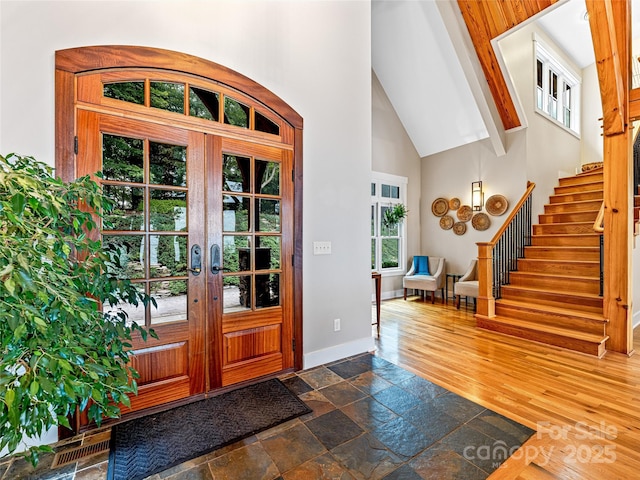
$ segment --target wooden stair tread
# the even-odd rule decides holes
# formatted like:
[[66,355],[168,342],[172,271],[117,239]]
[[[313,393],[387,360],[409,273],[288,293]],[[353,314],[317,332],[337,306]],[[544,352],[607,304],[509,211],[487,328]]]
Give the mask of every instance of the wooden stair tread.
[[[597,202],[602,203],[602,200],[598,199],[592,199],[588,200],[581,200],[564,202],[552,203],[548,203],[543,206],[548,207],[553,206],[553,207],[569,205],[574,205],[576,204],[581,205],[593,203]],[[581,210],[584,211],[586,210]]]
[[560,177],[557,179],[559,184],[565,183],[573,181],[579,181],[585,179],[595,181],[602,181],[604,171],[602,170],[598,171],[588,172],[582,172],[578,174],[572,176]]
[[578,331],[574,329],[555,326],[547,324],[539,323],[532,321],[524,320],[502,315],[498,315],[492,317],[476,314],[476,318],[480,318],[489,321],[496,322],[519,328],[573,339],[596,344],[604,343],[609,338],[608,335],[603,335]]
[[549,259],[529,258],[525,257],[517,260],[521,261],[524,260],[524,261],[534,263],[540,263],[563,264],[588,264],[592,265],[597,264],[598,266],[600,262],[595,260],[585,260],[563,259]]
[[[587,200],[603,200],[603,189],[595,189],[593,190],[583,190],[579,192],[557,193],[550,195],[550,204],[559,203],[566,203],[571,202],[570,198],[578,196],[587,197],[594,197]],[[566,199],[566,202],[562,202],[563,199]]]
[[572,233],[552,234],[536,234],[535,237],[590,237],[599,236],[600,234],[594,231],[593,233],[589,232],[590,233]]
[[552,313],[560,315],[573,316],[589,320],[600,323],[607,323],[610,321],[601,314],[593,313],[591,312],[577,311],[573,309],[543,304],[533,304],[529,302],[525,302],[502,298],[495,301],[497,305],[499,303],[506,306],[515,307],[522,309],[527,309],[535,311],[540,311]]
[[569,281],[574,280],[596,280],[599,282],[599,276],[586,276],[574,275],[556,274],[544,272],[515,271],[510,273],[511,275],[518,274],[516,275],[533,276],[539,277],[541,276],[548,277],[554,279],[565,279]]
[[546,246],[533,245],[524,247],[527,250],[550,250],[571,251],[573,250],[589,252],[595,251],[599,251],[599,247],[595,246],[584,246],[578,245],[574,246],[562,245],[552,245]]
[[599,246],[583,246],[579,245],[575,246],[567,245],[531,245],[524,248],[524,258],[528,259],[531,258],[549,258],[544,256],[544,254],[555,255],[553,258],[571,258],[575,256],[597,256],[599,259]]
[[[578,222],[557,222],[541,223],[531,225],[534,227],[539,226],[539,227],[560,226],[580,226],[578,225],[588,226],[593,225],[593,221],[591,222],[587,222],[582,221]],[[597,212],[595,212],[596,214],[597,216]]]
[[[528,292],[539,292],[543,294],[559,294],[558,290],[550,290],[539,288],[535,288],[523,286],[508,285],[509,288],[527,291]],[[586,300],[602,300],[602,298],[598,295],[581,292],[561,292],[562,295],[570,295],[573,297],[578,297],[583,298]]]
[[569,187],[583,187],[581,188],[590,187],[594,187],[593,190],[596,190],[604,185],[604,180],[600,178],[584,178],[578,182],[559,182],[557,188],[561,189]]

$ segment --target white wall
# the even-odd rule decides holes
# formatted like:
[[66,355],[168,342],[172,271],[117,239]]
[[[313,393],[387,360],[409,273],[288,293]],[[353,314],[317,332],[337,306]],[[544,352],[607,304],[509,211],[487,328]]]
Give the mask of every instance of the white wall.
[[581,164],[580,155],[580,139],[559,126],[543,115],[539,114],[535,111],[535,52],[532,34],[538,35],[562,57],[574,70],[579,71],[545,33],[537,27],[534,22],[521,28],[500,41],[499,45],[518,97],[522,105],[525,116],[527,140],[527,179],[537,184],[533,197],[533,208],[534,214],[542,213],[544,204],[548,202],[549,196],[553,194],[553,188],[557,186],[559,177],[574,175]]
[[[0,153],[15,152],[32,155],[51,164],[54,160],[54,50],[96,44],[146,45],[183,52],[211,60],[235,70],[263,85],[290,104],[304,118],[304,281],[304,345],[305,367],[368,350],[374,346],[371,337],[371,290],[368,216],[371,161],[371,103],[370,4],[358,1],[323,2],[307,1],[168,1],[164,2],[112,1],[3,1],[1,5],[0,52]],[[315,239],[332,241],[332,255],[312,256],[312,243]],[[333,332],[333,318],[342,318],[341,332]]]
[[584,164],[603,161],[603,154],[602,119],[602,103],[599,88],[599,84],[596,65],[595,63],[582,69],[582,89],[583,93],[581,137],[581,164]]
[[[507,154],[498,158],[489,140],[484,140],[466,145],[424,158],[422,162],[422,190],[421,211],[422,233],[422,254],[440,256],[446,258],[446,268],[448,273],[464,273],[471,259],[477,258],[477,249],[476,242],[489,242],[497,230],[502,224],[513,206],[520,199],[526,188],[526,181],[524,160],[526,153],[526,138],[523,131],[507,133]],[[471,205],[471,182],[482,180],[485,200],[495,194],[504,195],[509,202],[509,210],[502,216],[489,216],[492,225],[485,231],[476,231],[469,220],[466,224],[466,234],[457,236],[452,230],[444,230],[439,226],[440,217],[436,217],[430,209],[434,200],[440,197],[447,199],[458,197],[463,205]],[[455,210],[447,212],[458,222]]]
[[[386,94],[376,76],[372,70],[372,171],[387,173],[408,178],[407,193],[407,207],[409,212],[405,220],[407,237],[407,261],[420,252],[421,230],[420,201],[421,197],[420,158],[413,144],[408,136]],[[402,290],[402,281],[403,275],[387,276],[383,274],[381,287],[383,299],[398,296]]]

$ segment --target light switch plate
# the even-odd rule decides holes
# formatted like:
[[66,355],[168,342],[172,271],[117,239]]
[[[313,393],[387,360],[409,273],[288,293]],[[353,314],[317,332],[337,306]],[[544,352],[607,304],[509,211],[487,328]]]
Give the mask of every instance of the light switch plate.
[[329,241],[314,241],[313,244],[313,251],[314,255],[327,255],[331,254],[331,242]]

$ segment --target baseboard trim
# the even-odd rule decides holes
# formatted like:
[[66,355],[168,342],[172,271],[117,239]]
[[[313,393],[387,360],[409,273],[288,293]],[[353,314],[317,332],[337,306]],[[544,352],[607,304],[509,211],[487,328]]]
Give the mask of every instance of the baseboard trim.
[[306,369],[332,362],[351,356],[375,350],[375,345],[373,337],[367,337],[308,353],[303,354],[303,368]]
[[[381,293],[381,300],[387,300],[397,298],[402,298],[404,295],[404,290],[387,291]],[[442,294],[440,290],[437,290],[435,293],[436,298],[442,298]],[[372,294],[371,299],[372,303],[375,303],[375,294]],[[412,290],[410,290],[409,295],[415,295],[415,292]],[[427,295],[430,295],[430,292],[427,292]],[[639,321],[640,323],[640,318]]]

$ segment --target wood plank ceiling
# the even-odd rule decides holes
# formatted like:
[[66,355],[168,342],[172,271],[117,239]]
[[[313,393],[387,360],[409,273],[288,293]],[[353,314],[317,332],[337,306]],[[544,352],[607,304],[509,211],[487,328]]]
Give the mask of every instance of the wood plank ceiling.
[[504,127],[507,130],[521,126],[520,120],[495,54],[491,41],[500,35],[557,2],[559,0],[514,0],[504,1],[490,0],[457,0],[486,78]]

